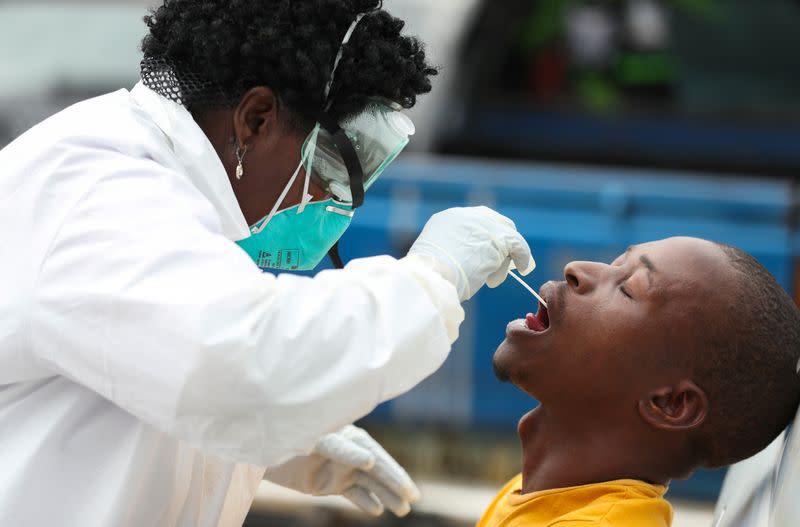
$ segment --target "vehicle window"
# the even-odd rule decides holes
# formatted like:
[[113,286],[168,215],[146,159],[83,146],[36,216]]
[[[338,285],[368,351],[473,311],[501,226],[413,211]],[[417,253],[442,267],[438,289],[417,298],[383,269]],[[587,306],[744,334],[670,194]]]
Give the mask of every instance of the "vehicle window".
[[800,3],[793,0],[684,0],[582,1],[542,0],[531,3],[517,26],[493,90],[496,95],[512,96],[534,104],[558,103],[596,113],[677,112],[688,115],[724,114],[732,120],[753,118],[800,119],[800,30]]
[[440,151],[469,155],[512,156],[525,158],[730,171],[795,174],[800,165],[800,59],[800,0],[508,0],[486,3],[467,39],[459,66],[460,71],[453,115],[440,143]]

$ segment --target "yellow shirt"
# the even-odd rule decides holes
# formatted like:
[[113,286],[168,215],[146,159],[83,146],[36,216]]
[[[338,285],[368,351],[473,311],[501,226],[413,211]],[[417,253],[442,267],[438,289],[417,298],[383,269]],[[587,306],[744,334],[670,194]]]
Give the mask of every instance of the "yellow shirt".
[[602,483],[542,491],[521,495],[522,475],[518,475],[503,488],[488,508],[476,527],[670,527],[672,519],[672,507],[663,497],[667,489],[661,485],[653,485],[634,480],[619,480]]

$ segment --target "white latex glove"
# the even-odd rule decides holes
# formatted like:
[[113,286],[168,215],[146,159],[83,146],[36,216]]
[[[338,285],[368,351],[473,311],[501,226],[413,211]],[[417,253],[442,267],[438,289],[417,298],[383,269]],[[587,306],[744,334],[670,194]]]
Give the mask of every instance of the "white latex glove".
[[411,504],[419,499],[419,491],[405,470],[363,429],[350,425],[338,432],[326,435],[319,441],[310,455],[296,457],[277,467],[267,469],[265,479],[291,489],[316,496],[341,495],[369,514],[377,516],[383,513],[385,507],[401,518],[411,511]]
[[456,287],[461,302],[469,299],[485,284],[493,288],[498,286],[506,279],[512,261],[521,274],[528,275],[536,266],[528,244],[517,230],[513,221],[489,208],[481,206],[470,208],[452,208],[436,214],[428,221],[419,237],[409,250],[409,257],[416,257],[424,261]]

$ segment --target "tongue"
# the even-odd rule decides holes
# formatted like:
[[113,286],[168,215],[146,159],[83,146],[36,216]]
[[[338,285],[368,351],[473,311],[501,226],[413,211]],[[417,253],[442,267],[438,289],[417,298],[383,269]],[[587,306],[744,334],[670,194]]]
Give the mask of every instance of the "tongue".
[[529,313],[526,317],[526,324],[528,328],[532,330],[537,332],[541,332],[546,329],[543,323],[533,314]]

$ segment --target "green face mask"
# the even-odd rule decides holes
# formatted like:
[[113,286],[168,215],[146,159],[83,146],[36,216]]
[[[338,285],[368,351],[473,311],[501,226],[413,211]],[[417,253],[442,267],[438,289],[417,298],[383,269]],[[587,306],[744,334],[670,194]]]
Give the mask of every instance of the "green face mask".
[[269,227],[259,231],[268,218],[264,218],[251,228],[252,236],[237,242],[262,270],[311,270],[317,266],[350,225],[354,211],[351,207],[329,199],[325,201],[306,203],[303,211],[299,212],[301,205],[289,208],[275,214],[269,221]]
[[281,194],[269,215],[250,226],[251,236],[237,242],[262,270],[289,270],[293,271],[310,270],[316,267],[349,227],[355,211],[351,205],[338,202],[331,198],[314,202],[308,193],[310,177],[310,171],[306,171],[303,199],[299,205],[278,211],[304,165],[310,163],[319,130],[319,125],[312,132],[309,140],[311,147],[304,152],[300,163]]

